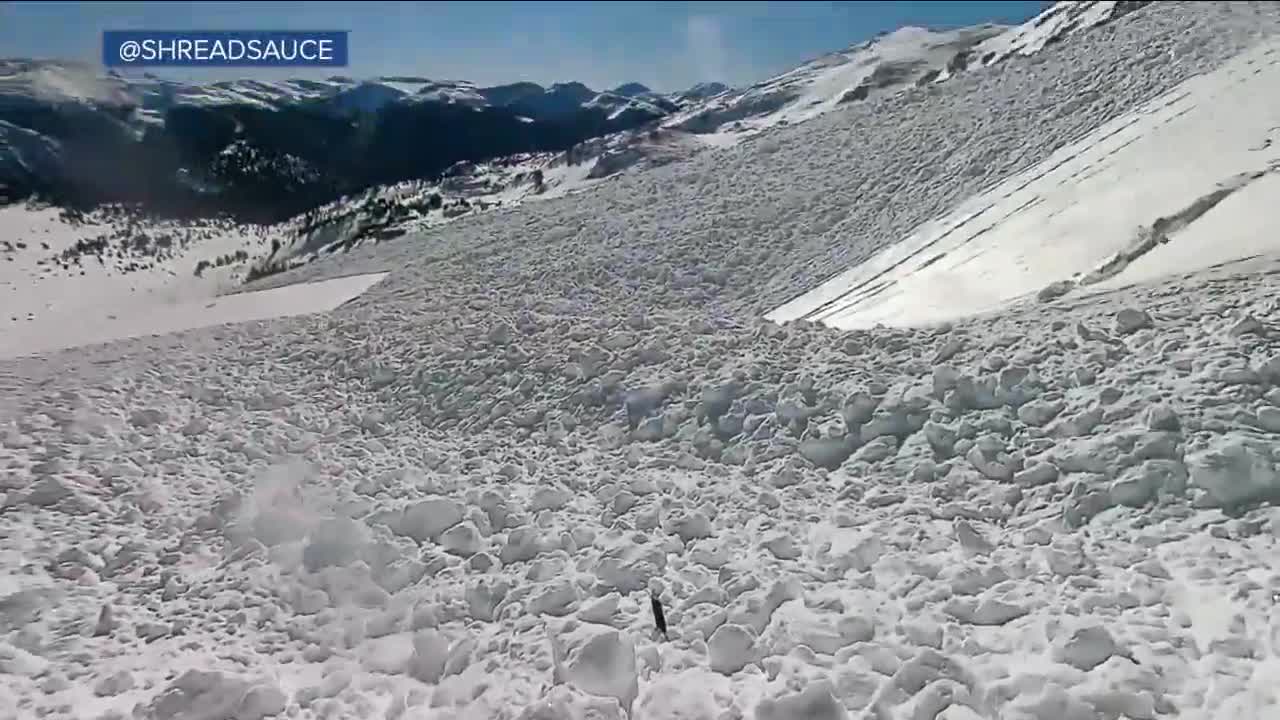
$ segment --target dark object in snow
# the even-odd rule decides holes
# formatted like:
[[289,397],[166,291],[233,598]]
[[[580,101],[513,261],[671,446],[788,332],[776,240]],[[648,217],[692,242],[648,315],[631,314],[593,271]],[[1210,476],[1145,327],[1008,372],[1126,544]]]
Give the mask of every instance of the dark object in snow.
[[663,635],[664,639],[667,637],[667,627],[663,609],[659,597],[655,594],[651,592],[651,605],[657,629]]

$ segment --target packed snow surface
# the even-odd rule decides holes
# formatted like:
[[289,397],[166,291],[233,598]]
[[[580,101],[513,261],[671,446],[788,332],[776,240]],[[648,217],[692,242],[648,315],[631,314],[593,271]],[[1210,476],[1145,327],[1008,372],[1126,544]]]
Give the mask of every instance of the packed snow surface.
[[316,312],[326,312],[359,295],[384,277],[385,272],[297,284],[255,291],[200,297],[178,297],[163,301],[137,302],[97,306],[76,311],[44,315],[37,321],[25,323],[0,334],[0,357],[37,354],[52,350],[106,342],[117,339],[167,334],[212,325],[249,322]]
[[901,241],[769,314],[779,323],[802,318],[844,329],[887,324],[922,324],[998,309],[1004,303],[1064,283],[1123,282],[1200,269],[1226,261],[1280,250],[1280,219],[1273,206],[1280,180],[1280,43],[1271,42],[1244,54],[1214,73],[1196,77],[1157,99],[1107,123],[1034,166],[957,206],[953,211],[923,225]]
[[[14,205],[0,208],[0,358],[142,335],[161,334],[203,325],[262,319],[303,311],[295,298],[277,306],[289,293],[263,297],[262,302],[218,301],[217,295],[236,290],[248,265],[268,253],[268,235],[254,227],[193,226],[179,223],[153,225],[143,230],[136,221],[94,216],[69,224],[57,209]],[[320,300],[316,310],[334,307],[327,298]]]
[[[0,718],[258,719],[267,717],[486,720],[854,719],[939,720],[1262,719],[1280,716],[1280,615],[1277,611],[1280,474],[1280,259],[1271,255],[1126,287],[1101,287],[936,326],[841,330],[808,321],[778,325],[758,317],[1006,179],[1280,31],[1275,4],[1159,3],[1036,53],[932,87],[834,110],[812,121],[576,193],[337,253],[253,284],[251,290],[375,271],[390,275],[334,311],[122,341],[0,363]],[[655,632],[651,597],[665,610],[668,633]]]

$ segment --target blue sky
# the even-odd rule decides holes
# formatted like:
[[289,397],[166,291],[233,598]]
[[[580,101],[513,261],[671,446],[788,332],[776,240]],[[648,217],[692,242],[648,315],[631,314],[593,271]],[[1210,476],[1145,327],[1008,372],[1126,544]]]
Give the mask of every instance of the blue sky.
[[[0,2],[0,57],[53,57],[98,62],[102,30],[350,29],[350,76],[401,74],[471,81],[484,85],[526,80],[542,83],[577,80],[599,89],[635,80],[661,91],[682,89],[705,79],[745,86],[813,58],[907,24],[946,28],[983,22],[1018,23],[1036,14],[1044,2],[938,0],[931,2],[441,2],[176,3],[160,2]],[[307,73],[242,69],[176,73],[198,79]]]

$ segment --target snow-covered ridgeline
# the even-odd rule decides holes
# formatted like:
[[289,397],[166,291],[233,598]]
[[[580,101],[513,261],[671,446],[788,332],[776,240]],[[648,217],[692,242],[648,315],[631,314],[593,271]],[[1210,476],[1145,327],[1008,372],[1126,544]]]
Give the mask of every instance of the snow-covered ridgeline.
[[[283,282],[392,267],[385,280],[335,312],[130,341],[0,364],[4,623],[0,706],[23,718],[39,715],[178,717],[676,718],[680,717],[1030,719],[1269,717],[1276,712],[1275,508],[1280,377],[1275,259],[933,327],[840,331],[809,322],[776,326],[755,316],[901,239],[928,219],[1278,31],[1280,18],[1266,6],[1173,2],[1046,49],[1038,63],[1009,64],[874,107],[849,107],[734,149],[618,179],[591,192],[463,219],[443,233],[364,246],[271,278]],[[668,638],[654,635],[650,593],[667,609]]]

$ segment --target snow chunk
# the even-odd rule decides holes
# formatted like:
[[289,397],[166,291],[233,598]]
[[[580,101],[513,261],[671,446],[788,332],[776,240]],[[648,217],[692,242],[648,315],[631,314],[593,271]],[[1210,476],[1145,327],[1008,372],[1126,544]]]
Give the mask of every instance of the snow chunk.
[[1260,407],[1256,414],[1257,421],[1259,427],[1268,432],[1280,434],[1280,407],[1268,406]]
[[1237,435],[1227,435],[1215,438],[1206,450],[1190,455],[1187,460],[1191,484],[1206,491],[1212,503],[1222,508],[1273,498],[1280,496],[1280,473],[1268,444]]
[[853,443],[841,437],[807,439],[798,446],[798,453],[807,460],[818,467],[833,470],[838,469],[851,455],[855,447]]
[[686,515],[681,516],[671,519],[666,531],[679,536],[685,543],[700,539],[710,538],[712,534],[712,524],[705,514],[696,511]]
[[725,678],[701,668],[691,668],[676,675],[658,677],[646,688],[637,705],[634,720],[699,720],[719,717],[723,709],[721,697],[731,697],[731,689]]
[[535,513],[545,510],[560,510],[573,498],[573,493],[563,487],[540,487],[533,494],[529,502],[529,511]]
[[932,649],[924,649],[898,667],[892,674],[893,684],[910,695],[914,695],[920,692],[930,684],[942,679],[948,679],[971,689],[977,684],[974,676],[957,660]]
[[470,557],[484,549],[484,543],[480,531],[471,521],[464,521],[443,532],[438,540],[447,553],[462,557]]
[[462,521],[464,517],[463,506],[455,501],[445,498],[433,498],[418,503],[405,510],[398,526],[398,532],[420,542],[434,540],[447,530]]
[[948,603],[944,608],[946,612],[961,622],[982,626],[999,626],[1026,615],[1029,611],[1023,607],[1011,604],[995,598],[985,598],[979,604],[968,601],[954,600]]
[[662,572],[666,568],[667,555],[663,548],[651,543],[640,544],[627,540],[607,550],[594,571],[601,583],[622,593],[627,593],[646,588],[649,580]]
[[33,506],[40,507],[49,507],[74,496],[76,492],[75,488],[62,479],[54,477],[46,477],[34,484],[22,500]]
[[429,684],[436,684],[443,675],[449,655],[450,644],[446,637],[436,630],[429,629],[417,632],[412,638],[413,650],[406,668],[406,674],[420,681]]
[[280,714],[285,710],[287,699],[279,689],[271,686],[256,686],[246,681],[226,676],[221,673],[189,670],[149,704],[134,715],[149,720],[184,720],[189,717],[204,720],[258,720]]
[[569,686],[560,685],[551,689],[548,694],[536,702],[525,707],[517,717],[519,720],[627,720],[627,715],[616,698],[606,698],[589,695]]
[[846,710],[836,699],[828,682],[818,682],[809,685],[799,692],[783,696],[775,700],[767,699],[762,701],[756,706],[755,713],[756,720],[847,720],[849,716]]
[[1117,333],[1125,335],[1131,334],[1140,330],[1152,327],[1153,322],[1151,316],[1144,311],[1130,308],[1119,310],[1115,317],[1115,325]]
[[775,557],[781,560],[794,560],[800,557],[802,553],[795,540],[789,533],[783,532],[770,533],[762,542],[761,546],[766,549]]
[[327,567],[335,566],[339,567],[347,565],[359,557],[360,549],[367,539],[367,529],[356,521],[345,518],[332,518],[322,522],[314,528],[310,534],[302,556],[303,562],[308,571],[315,572]]
[[1118,653],[1119,649],[1110,633],[1102,626],[1091,625],[1076,630],[1069,639],[1057,652],[1055,659],[1083,671],[1089,671],[1105,662],[1109,658]]
[[10,644],[0,642],[0,674],[33,677],[43,674],[50,664],[42,658]]
[[113,697],[128,691],[134,687],[134,679],[131,673],[125,670],[121,670],[100,679],[93,687],[94,695],[101,697]]
[[1022,487],[1036,487],[1049,484],[1057,481],[1059,477],[1059,469],[1051,463],[1038,462],[1014,474],[1012,479],[1014,483]]
[[1132,507],[1140,507],[1155,498],[1156,494],[1162,489],[1174,494],[1181,494],[1185,489],[1187,478],[1187,470],[1182,464],[1174,460],[1153,459],[1144,461],[1141,466],[1128,468],[1111,484],[1110,497],[1112,502]]
[[711,670],[726,675],[731,675],[741,670],[748,664],[756,660],[755,637],[750,628],[735,624],[724,624],[717,628],[707,643]]
[[578,599],[577,587],[568,579],[559,579],[548,584],[529,599],[528,604],[528,611],[535,614],[545,614],[558,617],[565,615],[572,611],[572,606]]
[[1017,417],[1025,424],[1037,427],[1043,427],[1055,419],[1065,408],[1065,403],[1060,401],[1054,402],[1036,400],[1027,403],[1018,408]]
[[619,631],[599,625],[578,623],[570,619],[551,637],[556,681],[567,683],[587,693],[618,699],[623,708],[630,708],[639,693],[638,674],[634,644],[630,637]]
[[501,564],[506,565],[515,562],[531,560],[541,552],[543,548],[542,536],[532,527],[522,527],[514,530],[509,534],[506,543],[500,552],[499,557]]

